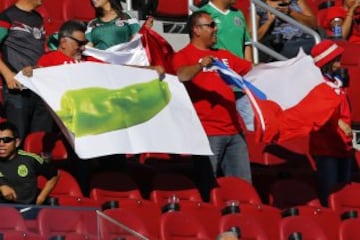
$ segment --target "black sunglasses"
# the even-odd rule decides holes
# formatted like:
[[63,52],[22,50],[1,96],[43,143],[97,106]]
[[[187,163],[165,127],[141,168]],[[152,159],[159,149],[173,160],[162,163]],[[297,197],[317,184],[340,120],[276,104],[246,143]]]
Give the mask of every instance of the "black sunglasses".
[[1,138],[0,139],[0,143],[2,141],[4,143],[9,143],[15,140],[15,138],[13,137],[3,137]]
[[217,26],[216,22],[212,21],[211,23],[203,24],[199,24],[195,26],[204,26],[212,28],[215,28]]
[[78,45],[79,46],[81,47],[82,46],[86,45],[88,42],[88,40],[86,40],[82,41],[75,38],[71,36],[66,36],[66,37],[71,39],[75,41]]

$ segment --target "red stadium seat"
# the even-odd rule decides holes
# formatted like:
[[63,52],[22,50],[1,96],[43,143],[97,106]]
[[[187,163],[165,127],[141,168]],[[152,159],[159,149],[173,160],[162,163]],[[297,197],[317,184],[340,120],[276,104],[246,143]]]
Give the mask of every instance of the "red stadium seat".
[[139,239],[136,235],[136,232],[150,239],[152,239],[150,235],[149,231],[144,221],[139,217],[127,209],[115,208],[117,209],[109,209],[104,211],[104,213],[111,218],[116,221],[115,223],[103,217],[100,218],[100,231],[102,239],[114,239],[117,237],[123,237],[130,240],[133,239]]
[[184,240],[189,239],[198,239],[200,240],[211,239],[208,232],[204,226],[193,216],[187,213],[174,211],[175,212],[165,212],[161,217],[160,224],[161,240],[175,240],[180,239]]
[[240,205],[240,212],[249,215],[253,216],[262,227],[269,239],[279,239],[279,230],[278,228],[280,223],[281,217],[280,210],[276,208],[270,206],[264,205],[244,204]]
[[[65,19],[75,19],[80,20],[85,22],[89,22],[91,20],[95,18],[95,10],[91,3],[91,1],[87,0],[75,0],[77,1],[71,0],[66,0],[65,2],[66,8],[65,15]],[[78,10],[81,9],[81,11]]]
[[223,232],[227,231],[232,227],[237,227],[240,229],[241,235],[241,239],[242,239],[265,240],[270,239],[266,234],[266,233],[259,222],[253,216],[249,214],[238,213],[236,214],[228,214],[221,217],[219,225],[219,232]]
[[[50,193],[50,197],[57,198],[60,206],[80,206],[95,207],[99,207],[99,203],[95,200],[84,197],[78,184],[76,180],[72,175],[67,172],[63,170],[59,170],[59,180],[52,192]],[[38,186],[41,190],[45,186],[46,180],[43,176],[38,176]]]
[[339,214],[335,212],[328,208],[323,207],[303,206],[297,206],[299,207],[295,207],[299,210],[299,215],[302,216],[308,216],[314,219],[322,228],[328,239],[329,240],[337,240],[338,238],[338,232],[340,225],[340,218]]
[[90,187],[91,191],[90,192],[90,198],[102,203],[113,200],[130,199],[140,200],[142,199],[140,191],[135,183],[129,175],[123,173],[115,172],[111,172],[107,171],[109,172],[104,172],[98,173],[91,178]]
[[42,239],[40,236],[34,233],[29,232],[29,231],[26,226],[25,222],[22,215],[21,214],[17,209],[11,207],[1,206],[0,209],[0,218],[2,219],[0,222],[0,233],[3,234],[4,239],[12,239],[16,240],[27,239],[34,239],[32,240]]
[[[87,214],[83,215],[81,210],[72,210],[61,208],[45,208],[40,210],[37,218],[39,226],[39,231],[40,235],[48,239],[53,236],[58,235],[62,235],[66,236],[66,239],[97,239],[97,236],[91,234],[87,231],[85,221],[89,221],[89,219],[85,220],[86,217],[90,217]],[[92,217],[96,217],[95,213]]]
[[360,239],[360,219],[356,218],[350,218],[352,219],[347,219],[342,221],[339,229],[339,240],[356,240]]
[[296,232],[300,233],[302,235],[302,239],[307,239],[326,240],[327,238],[322,228],[321,227],[315,220],[308,216],[290,216],[283,218],[280,222],[280,240],[288,240],[290,235]]
[[215,239],[215,238],[219,233],[219,228],[218,230],[219,223],[221,216],[221,209],[214,206],[212,204],[204,203],[198,202],[200,203],[196,203],[182,202],[184,203],[180,203],[180,211],[191,215],[197,219],[207,230],[209,235],[210,235],[211,239]]
[[360,210],[360,183],[354,182],[351,183],[347,185],[346,185],[342,188],[330,194],[328,201],[329,203],[329,207],[333,210],[339,213],[341,213],[352,210]]
[[261,204],[261,200],[254,186],[245,180],[235,177],[222,177],[217,179],[218,187],[212,189],[210,197],[212,204],[220,208],[226,207],[226,202],[230,200],[236,200],[242,203],[257,204]]
[[232,6],[235,8],[239,10],[244,14],[245,20],[246,20],[249,14],[250,8],[250,0],[239,0],[241,1],[236,1],[234,5]]
[[180,202],[202,202],[202,199],[198,190],[195,186],[193,182],[185,176],[177,174],[157,174],[154,178],[152,184],[153,189],[150,195],[150,199],[154,202],[160,206],[165,205],[168,201],[169,197],[176,195]]
[[155,11],[154,14],[155,17],[159,17],[176,19],[186,19],[188,15],[189,11],[188,0],[178,0],[176,3],[176,7],[173,2],[166,0],[159,0]]
[[51,132],[51,133],[44,132],[40,132],[34,132],[27,135],[24,141],[24,145],[23,147],[25,151],[31,152],[40,155],[50,153],[50,158],[53,160],[65,160],[69,157],[64,142],[65,140],[60,133]]
[[53,33],[58,31],[60,27],[65,21],[70,19],[66,19],[66,11],[67,11],[65,2],[69,0],[60,0],[56,1],[48,0],[44,0],[42,5],[37,9],[39,13],[43,16],[46,33],[48,35],[53,34]]

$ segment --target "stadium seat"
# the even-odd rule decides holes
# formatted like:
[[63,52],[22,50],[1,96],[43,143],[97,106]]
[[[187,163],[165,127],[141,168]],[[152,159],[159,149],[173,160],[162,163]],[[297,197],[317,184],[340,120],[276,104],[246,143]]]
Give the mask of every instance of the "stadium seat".
[[[65,7],[64,18],[67,19],[75,19],[80,20],[85,22],[89,22],[91,20],[95,18],[95,10],[91,3],[91,1],[87,0],[75,0],[77,1],[71,0],[63,0],[64,2]],[[78,10],[81,9],[81,11]]]
[[251,215],[249,214],[237,213],[235,214],[229,214],[225,215],[220,218],[219,228],[219,232],[223,232],[227,231],[232,228],[230,227],[235,227],[239,228],[241,235],[241,239],[265,240],[271,239],[266,235],[266,233],[259,222]]
[[219,233],[219,228],[218,230],[219,223],[221,216],[221,209],[211,204],[207,203],[202,203],[182,202],[184,203],[180,203],[180,211],[181,211],[190,215],[196,218],[207,230],[209,235],[210,235],[211,239],[215,239],[215,238]]
[[47,36],[48,35],[53,34],[53,33],[58,31],[60,27],[65,21],[70,19],[66,19],[66,11],[67,11],[65,2],[69,0],[60,0],[56,1],[48,0],[44,0],[43,3],[37,10],[42,16],[44,20],[44,24]]
[[249,14],[250,8],[250,0],[242,0],[240,1],[236,1],[234,5],[232,6],[235,8],[241,11],[243,14],[245,18],[245,20],[246,20]]
[[337,191],[335,191],[331,193],[328,199],[329,207],[333,210],[339,213],[341,213],[352,210],[360,210],[360,183],[354,182],[351,183],[346,185],[342,188]]
[[10,6],[14,3],[15,3],[16,0],[4,0],[0,1],[0,12],[1,12]]
[[24,147],[23,145],[24,150],[41,156],[41,155],[50,153],[49,157],[53,160],[65,160],[69,157],[65,146],[64,139],[60,133],[51,132],[45,132],[41,131],[39,132],[34,132],[27,135],[24,141]]
[[320,202],[317,195],[316,190],[310,185],[298,179],[281,179],[274,182],[271,186],[270,190],[269,203],[273,206],[282,209],[288,208],[300,205],[321,206]]
[[338,232],[340,225],[340,218],[339,214],[335,212],[328,208],[322,207],[306,206],[305,205],[296,207],[299,211],[299,215],[302,216],[308,216],[315,220],[322,228],[327,237],[328,240],[337,240],[338,238]]
[[315,220],[308,216],[289,216],[282,219],[281,218],[280,225],[280,240],[288,240],[290,235],[296,232],[301,234],[302,235],[302,239],[307,239],[326,240],[327,238],[322,228],[321,227]]
[[222,177],[217,179],[218,186],[211,191],[210,198],[211,203],[220,208],[226,207],[226,202],[230,200],[236,200],[242,203],[257,204],[261,204],[261,200],[256,190],[253,185],[248,182],[247,181],[237,177]]
[[115,208],[117,209],[109,209],[104,211],[104,214],[116,221],[114,222],[110,220],[101,216],[99,225],[100,227],[100,231],[102,239],[114,239],[117,237],[122,237],[130,240],[133,239],[140,239],[135,235],[138,233],[150,239],[152,239],[150,235],[149,231],[144,221],[139,217],[127,209]]
[[240,212],[254,217],[257,221],[261,225],[267,236],[269,236],[269,239],[279,239],[279,226],[281,218],[280,210],[276,208],[270,206],[264,205],[244,204],[240,205]]
[[347,68],[349,72],[350,79],[349,86],[347,90],[348,98],[350,103],[351,111],[351,120],[354,125],[360,125],[360,95],[357,93],[360,88],[360,70],[359,68],[360,64],[360,60],[359,56],[360,52],[360,46],[354,43],[350,43],[347,41],[337,41],[336,43],[344,48],[344,52],[341,59],[341,65]]
[[[50,194],[50,198],[51,197],[57,198],[60,206],[78,206],[95,207],[99,207],[99,203],[92,199],[84,197],[78,184],[76,180],[72,175],[67,172],[63,170],[59,170],[59,178],[58,182],[53,190]],[[46,180],[43,176],[38,176],[38,186],[41,190],[45,186]]]
[[0,209],[0,219],[2,219],[0,222],[0,233],[2,233],[4,238],[2,239],[12,239],[16,240],[27,239],[34,239],[32,240],[42,239],[39,235],[30,232],[27,228],[24,220],[23,217],[19,211],[13,207],[1,206]]
[[205,227],[193,216],[189,214],[182,212],[175,211],[171,212],[166,212],[161,216],[160,225],[161,240],[175,240],[180,239],[184,240],[191,239],[198,239],[200,240],[211,239]]
[[123,201],[119,203],[120,207],[126,209],[130,211],[134,214],[141,218],[146,225],[149,232],[151,236],[155,239],[160,239],[160,224],[161,210],[159,206],[154,203],[150,201],[145,200],[141,200],[139,201]]
[[160,18],[166,18],[174,20],[175,19],[186,19],[188,15],[189,11],[188,0],[178,0],[176,4],[176,8],[173,3],[173,2],[166,0],[158,0],[157,6],[154,13],[153,13],[155,17]]
[[101,172],[96,174],[91,178],[90,187],[91,191],[90,192],[90,198],[102,203],[113,200],[130,199],[140,200],[142,199],[140,191],[137,186],[135,182],[132,180],[130,176],[124,173],[107,171],[105,172]]
[[154,178],[152,184],[153,191],[150,194],[150,199],[155,203],[161,206],[165,205],[168,201],[169,197],[176,196],[180,202],[184,202],[188,201],[193,202],[202,202],[202,199],[198,190],[192,181],[186,177],[182,175],[178,174],[157,174]]
[[[73,210],[62,208],[44,208],[40,210],[37,218],[39,227],[38,227],[40,235],[48,239],[53,236],[58,235],[64,235],[68,239],[98,239],[96,235],[89,234],[86,230],[85,217],[88,217],[88,215],[82,215],[81,210]],[[93,215],[94,217],[97,215]],[[89,219],[86,220],[89,221]]]
[[339,228],[339,240],[356,240],[360,239],[360,219],[358,218],[350,218],[352,219],[347,219],[342,221]]

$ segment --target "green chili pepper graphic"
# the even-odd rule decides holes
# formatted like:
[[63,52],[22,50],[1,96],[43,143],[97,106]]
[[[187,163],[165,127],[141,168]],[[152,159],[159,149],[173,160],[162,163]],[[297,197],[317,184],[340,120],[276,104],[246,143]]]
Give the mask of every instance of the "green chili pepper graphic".
[[73,90],[66,91],[61,99],[61,110],[57,111],[58,116],[61,118],[66,127],[78,137],[89,135],[94,135],[116,130],[130,127],[144,122],[150,119],[158,113],[169,103],[171,96],[170,91],[166,82],[156,79],[148,82],[135,84],[119,89],[109,89],[96,87]]

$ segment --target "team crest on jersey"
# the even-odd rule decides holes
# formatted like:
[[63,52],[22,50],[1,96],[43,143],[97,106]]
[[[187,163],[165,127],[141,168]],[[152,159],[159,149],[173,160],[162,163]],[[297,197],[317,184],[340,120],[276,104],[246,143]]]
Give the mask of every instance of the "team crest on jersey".
[[235,18],[234,16],[234,24],[238,26],[241,26],[242,24],[242,22],[240,18],[236,16]]
[[42,31],[41,30],[37,28],[33,28],[33,35],[35,39],[41,39],[42,35]]
[[121,19],[117,19],[115,22],[115,25],[121,27],[125,25],[125,21]]
[[18,166],[18,171],[17,171],[19,176],[21,177],[25,177],[27,176],[29,171],[28,170],[27,166],[23,164],[22,164]]

